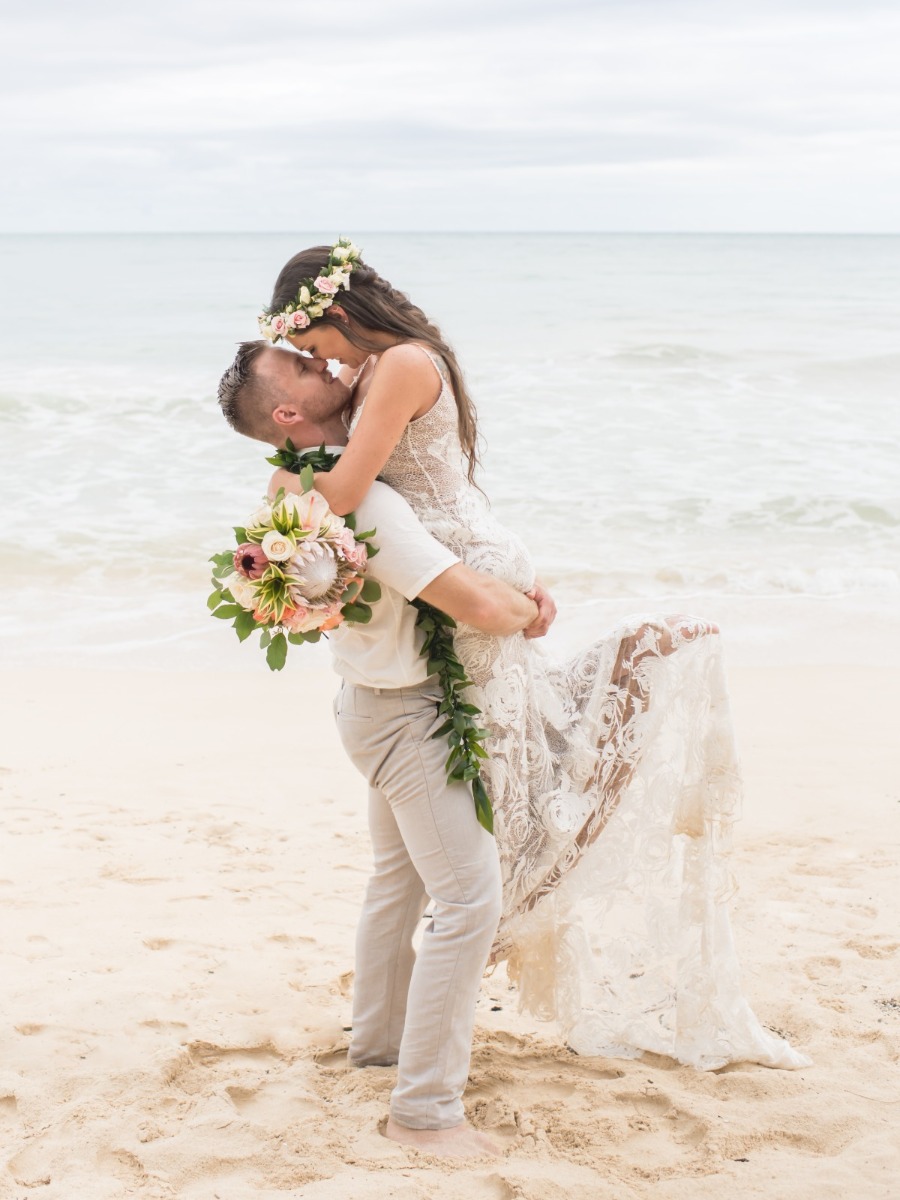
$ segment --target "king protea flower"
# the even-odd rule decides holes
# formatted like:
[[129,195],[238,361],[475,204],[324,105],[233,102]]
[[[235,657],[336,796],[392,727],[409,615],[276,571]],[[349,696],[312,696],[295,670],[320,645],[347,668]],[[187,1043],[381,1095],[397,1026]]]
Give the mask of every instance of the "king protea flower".
[[338,558],[333,549],[326,541],[311,539],[300,544],[290,563],[292,593],[299,603],[312,603],[317,607],[332,603],[339,598],[345,589],[349,573],[346,564]]

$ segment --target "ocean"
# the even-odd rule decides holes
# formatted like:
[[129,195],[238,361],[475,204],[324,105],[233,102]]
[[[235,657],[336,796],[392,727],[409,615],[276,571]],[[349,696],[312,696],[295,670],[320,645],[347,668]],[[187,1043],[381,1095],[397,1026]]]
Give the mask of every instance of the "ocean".
[[[498,515],[525,538],[561,609],[549,646],[562,654],[633,612],[695,612],[720,622],[732,663],[896,663],[900,612],[900,236],[501,234],[391,234],[336,231],[268,234],[0,236],[4,286],[0,303],[0,391],[4,588],[0,636],[7,664],[265,669],[262,654],[206,613],[209,553],[223,548],[266,487],[265,446],[239,438],[224,423],[215,400],[217,382],[240,340],[257,336],[255,319],[282,264],[295,250],[348,232],[363,248],[367,259],[428,312],[454,344],[476,401],[485,445],[480,480]],[[319,648],[304,648],[293,658],[321,662]]]

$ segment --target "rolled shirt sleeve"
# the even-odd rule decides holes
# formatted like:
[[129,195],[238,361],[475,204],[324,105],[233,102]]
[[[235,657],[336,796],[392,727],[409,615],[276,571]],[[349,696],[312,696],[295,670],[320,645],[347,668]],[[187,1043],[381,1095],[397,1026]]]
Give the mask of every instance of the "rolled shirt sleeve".
[[371,542],[379,549],[367,568],[367,575],[382,584],[382,598],[372,603],[372,618],[367,624],[343,623],[327,634],[335,669],[349,683],[368,687],[390,689],[421,685],[428,677],[426,660],[420,655],[425,636],[416,626],[417,610],[409,603],[432,581],[460,560],[427,532],[405,500],[387,485],[376,481],[356,510],[357,531],[376,530]]
[[459,562],[458,557],[427,532],[405,499],[386,484],[376,481],[356,511],[357,530],[363,531],[374,528],[376,533],[372,540],[378,551],[368,567],[368,575],[398,592],[408,600],[415,599],[425,587],[446,570]]

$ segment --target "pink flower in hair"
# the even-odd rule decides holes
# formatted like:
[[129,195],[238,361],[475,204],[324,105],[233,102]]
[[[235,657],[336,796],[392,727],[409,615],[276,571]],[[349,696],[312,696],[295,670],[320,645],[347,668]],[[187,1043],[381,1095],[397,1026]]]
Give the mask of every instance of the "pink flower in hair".
[[315,279],[315,286],[318,291],[327,295],[332,295],[336,294],[339,288],[339,284],[331,278],[321,275]]
[[287,323],[290,328],[297,329],[303,329],[309,326],[310,322],[310,317],[305,311],[297,310],[289,315],[287,319]]

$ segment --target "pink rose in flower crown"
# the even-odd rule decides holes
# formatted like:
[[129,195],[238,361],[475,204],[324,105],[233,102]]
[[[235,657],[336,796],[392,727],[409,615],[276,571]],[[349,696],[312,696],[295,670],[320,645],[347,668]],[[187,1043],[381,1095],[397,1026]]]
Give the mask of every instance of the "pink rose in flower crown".
[[288,326],[285,318],[283,314],[278,314],[270,318],[268,323],[272,338],[285,336],[288,331]]
[[261,546],[248,542],[240,545],[234,553],[234,565],[236,570],[247,579],[255,580],[261,578],[268,566],[269,561]]
[[335,281],[328,277],[321,275],[314,280],[315,287],[318,291],[327,295],[332,295],[336,294],[339,288],[339,284]]
[[293,329],[302,329],[308,327],[310,323],[310,318],[306,312],[301,310],[297,310],[289,315],[287,319],[287,324]]
[[350,529],[345,527],[334,542],[342,558],[356,570],[364,572],[368,559],[368,552],[365,544],[356,542]]

